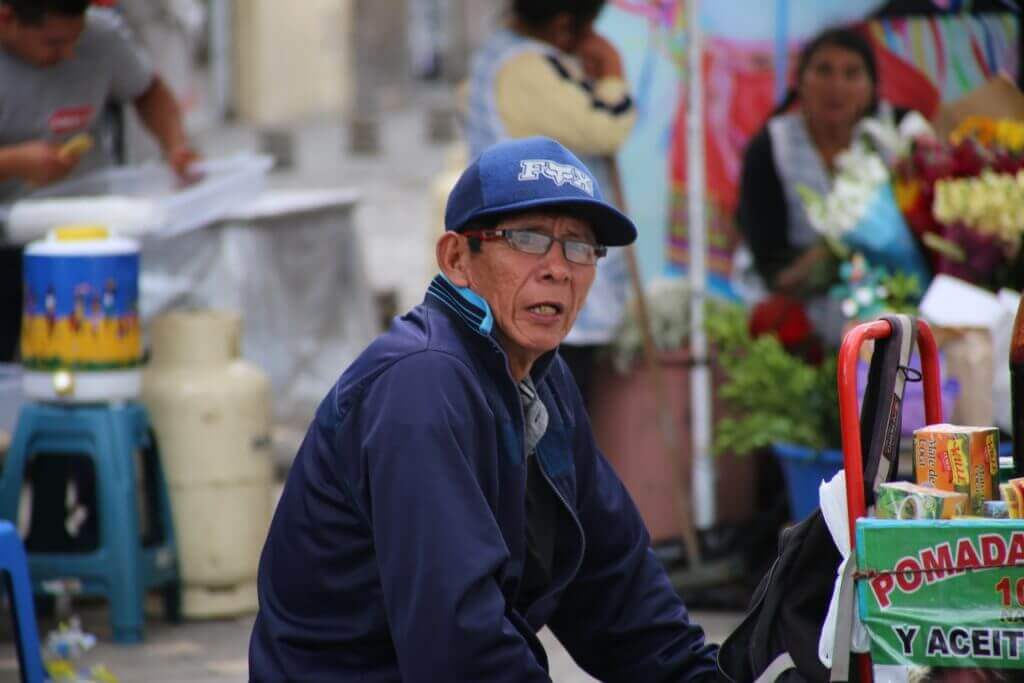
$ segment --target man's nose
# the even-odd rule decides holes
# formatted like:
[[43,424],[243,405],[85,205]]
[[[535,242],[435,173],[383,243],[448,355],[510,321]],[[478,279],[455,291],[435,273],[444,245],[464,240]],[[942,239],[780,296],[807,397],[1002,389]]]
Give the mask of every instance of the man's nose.
[[557,241],[553,241],[548,251],[543,257],[544,276],[559,281],[567,281],[571,279],[572,271],[571,265],[565,257],[564,247],[563,244]]

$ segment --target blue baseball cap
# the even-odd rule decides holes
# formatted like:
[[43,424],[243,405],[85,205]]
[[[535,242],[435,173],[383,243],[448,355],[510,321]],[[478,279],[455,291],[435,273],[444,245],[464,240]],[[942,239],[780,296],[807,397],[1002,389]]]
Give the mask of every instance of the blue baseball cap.
[[462,174],[448,197],[445,216],[445,226],[447,231],[461,231],[477,219],[530,210],[542,210],[560,208],[589,222],[599,243],[608,246],[620,246],[632,243],[637,237],[636,227],[630,219],[604,199],[600,188],[589,169],[571,152],[553,139],[542,137],[507,140],[487,148]]

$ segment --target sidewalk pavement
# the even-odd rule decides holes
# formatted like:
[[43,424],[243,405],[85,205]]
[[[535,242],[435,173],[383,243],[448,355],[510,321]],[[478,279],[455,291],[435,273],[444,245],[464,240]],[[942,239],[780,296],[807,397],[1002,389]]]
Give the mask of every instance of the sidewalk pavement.
[[[248,643],[254,617],[249,616],[211,621],[187,621],[177,625],[167,624],[156,611],[147,619],[145,641],[138,645],[118,645],[111,642],[106,606],[98,602],[74,607],[83,622],[83,629],[99,637],[100,643],[81,660],[78,668],[86,669],[102,663],[124,683],[240,683],[248,680]],[[555,683],[590,683],[595,680],[580,670],[550,632],[545,629],[540,636],[548,652],[551,676]],[[16,681],[18,668],[9,620],[0,610],[0,681]],[[720,642],[740,622],[741,614],[698,612],[690,616],[703,626],[712,642]],[[40,619],[41,638],[56,625],[53,619]]]

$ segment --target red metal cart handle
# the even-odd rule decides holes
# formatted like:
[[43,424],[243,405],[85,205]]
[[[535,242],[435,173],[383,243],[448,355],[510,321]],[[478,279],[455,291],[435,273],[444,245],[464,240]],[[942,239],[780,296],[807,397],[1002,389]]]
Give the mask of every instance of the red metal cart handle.
[[[855,521],[866,514],[861,436],[857,397],[858,391],[856,369],[861,347],[865,341],[889,337],[892,331],[890,323],[884,320],[859,325],[845,335],[840,350],[838,370],[839,409],[841,426],[851,547],[855,547]],[[924,320],[918,320],[917,345],[921,356],[926,422],[930,424],[942,423],[941,382],[936,342],[929,326]]]
[[[857,396],[857,376],[856,369],[861,347],[865,341],[886,338],[892,334],[892,325],[883,319],[859,325],[845,335],[840,349],[838,371],[839,406],[843,449],[851,549],[856,550],[856,520],[866,515],[863,463],[860,424]],[[921,356],[926,420],[928,424],[942,423],[942,411],[940,387],[941,382],[936,341],[926,321],[918,320],[917,345]],[[865,654],[857,657],[861,682],[870,683],[873,679],[870,657]]]

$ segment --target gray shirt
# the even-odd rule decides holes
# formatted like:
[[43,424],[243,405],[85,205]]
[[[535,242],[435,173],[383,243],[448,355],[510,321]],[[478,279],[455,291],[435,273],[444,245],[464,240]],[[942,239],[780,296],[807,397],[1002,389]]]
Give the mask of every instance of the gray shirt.
[[531,378],[527,376],[519,384],[520,399],[523,407],[525,424],[526,452],[528,456],[532,455],[537,445],[546,432],[549,417],[546,407],[540,399]]
[[[0,48],[0,147],[41,139],[61,143],[82,132],[92,132],[95,138],[100,117],[108,101],[131,102],[145,92],[152,83],[154,70],[148,56],[134,43],[121,19],[113,11],[88,10],[84,29],[72,58],[51,67],[34,66]],[[72,175],[78,175],[113,163],[106,152],[97,145],[80,160]],[[0,201],[11,199],[26,192],[24,184],[19,181],[0,182]]]
[[545,480],[539,464],[536,449],[548,426],[549,415],[531,379],[527,376],[518,386],[524,413],[527,478],[525,494],[526,528],[526,555],[520,587],[516,600],[516,607],[525,615],[529,608],[541,595],[545,594],[552,581],[557,534],[559,503],[552,488]]

